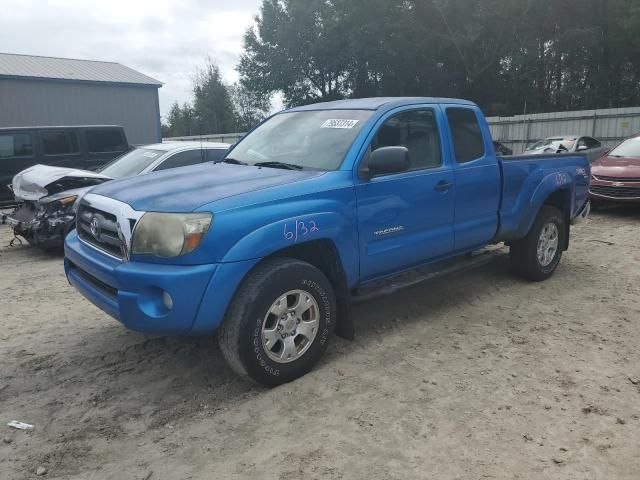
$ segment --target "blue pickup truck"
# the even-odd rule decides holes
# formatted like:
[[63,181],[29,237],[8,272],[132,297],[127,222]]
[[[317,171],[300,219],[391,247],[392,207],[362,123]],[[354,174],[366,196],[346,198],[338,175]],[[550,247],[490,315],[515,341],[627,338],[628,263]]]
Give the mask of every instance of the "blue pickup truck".
[[569,244],[570,223],[588,213],[589,162],[582,154],[497,158],[487,124],[477,105],[461,100],[430,98],[372,98],[321,103],[287,110],[270,117],[245,137],[219,162],[109,182],[94,188],[78,202],[77,227],[65,240],[65,271],[70,282],[93,303],[132,330],[184,335],[218,334],[221,350],[234,370],[262,384],[276,385],[296,379],[309,371],[324,353],[333,332],[352,339],[351,303],[365,287],[405,272],[470,254],[490,244],[507,243],[516,273],[536,282],[553,274]]

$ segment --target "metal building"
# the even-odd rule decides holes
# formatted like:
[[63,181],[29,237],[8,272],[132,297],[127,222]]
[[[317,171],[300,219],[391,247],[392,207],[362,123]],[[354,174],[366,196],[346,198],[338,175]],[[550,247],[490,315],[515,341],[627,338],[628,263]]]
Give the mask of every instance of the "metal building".
[[161,141],[161,129],[158,94],[161,82],[118,63],[0,53],[0,127],[76,125],[97,125],[112,124],[124,127],[129,143],[134,144],[154,143]]

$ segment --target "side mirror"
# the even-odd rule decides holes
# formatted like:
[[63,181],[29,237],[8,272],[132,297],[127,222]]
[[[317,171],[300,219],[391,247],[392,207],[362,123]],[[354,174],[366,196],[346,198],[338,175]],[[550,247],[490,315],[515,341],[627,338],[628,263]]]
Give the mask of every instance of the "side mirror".
[[390,146],[386,147],[382,147],[372,152],[369,157],[368,166],[368,177],[370,178],[381,175],[385,175],[404,172],[409,169],[411,164],[409,156],[409,152],[407,148],[402,146]]
[[589,149],[589,147],[585,145],[580,145],[582,146],[578,146],[576,151],[580,152],[581,151],[585,151]]

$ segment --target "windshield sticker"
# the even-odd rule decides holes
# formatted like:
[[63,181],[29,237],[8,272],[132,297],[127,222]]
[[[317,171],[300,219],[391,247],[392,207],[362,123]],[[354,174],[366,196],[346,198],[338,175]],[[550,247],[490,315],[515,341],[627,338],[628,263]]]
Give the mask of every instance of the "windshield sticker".
[[146,152],[141,156],[149,158],[154,158],[158,156],[158,154],[154,152]]
[[345,129],[352,129],[360,120],[340,119],[327,119],[321,126],[321,128]]

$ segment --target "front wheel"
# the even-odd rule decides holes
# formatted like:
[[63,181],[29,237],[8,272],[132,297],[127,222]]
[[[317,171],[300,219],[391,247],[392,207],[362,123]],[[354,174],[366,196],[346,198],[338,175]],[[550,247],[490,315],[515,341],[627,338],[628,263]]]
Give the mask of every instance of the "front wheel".
[[249,274],[236,293],[218,333],[220,348],[226,360],[236,372],[266,386],[276,386],[293,380],[302,376],[312,369],[327,348],[331,332],[335,323],[336,305],[334,293],[330,283],[322,272],[308,263],[293,259],[281,258],[266,261]]
[[531,229],[525,238],[513,243],[510,250],[512,265],[517,273],[528,280],[537,281],[544,281],[553,274],[561,260],[563,247],[566,243],[567,228],[565,219],[560,210],[552,206],[544,205],[541,209]]

